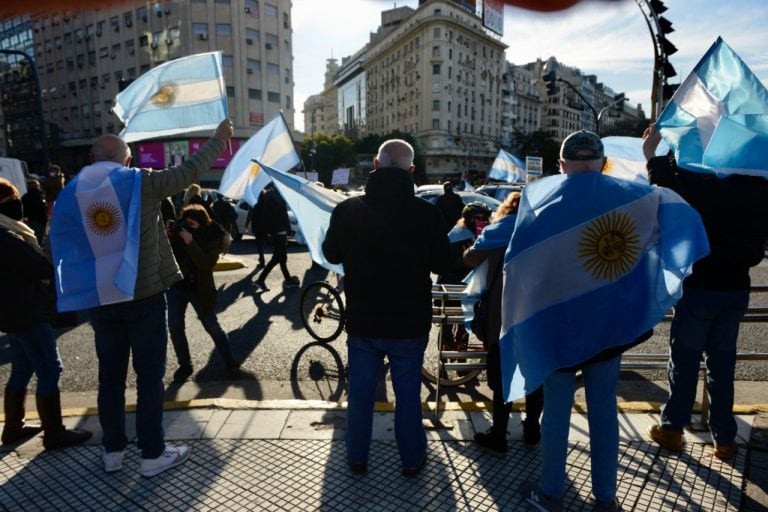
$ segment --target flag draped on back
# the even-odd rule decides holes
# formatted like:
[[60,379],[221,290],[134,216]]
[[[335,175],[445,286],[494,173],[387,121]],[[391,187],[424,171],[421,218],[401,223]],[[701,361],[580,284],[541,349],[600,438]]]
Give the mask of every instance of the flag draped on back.
[[768,92],[742,59],[719,37],[674,94],[657,121],[661,135],[675,152],[678,165],[689,170],[703,172],[713,172],[719,175],[742,174],[768,177],[768,159],[761,156],[768,153]]
[[113,162],[99,162],[82,169],[60,193],[54,205],[49,236],[51,245],[58,300],[57,307],[59,311],[72,311],[132,300],[136,283],[140,234],[141,185],[141,170],[124,168]]
[[494,161],[488,174],[489,178],[505,181],[509,183],[517,183],[526,181],[525,163],[518,158],[502,149],[501,148]]
[[682,294],[682,280],[691,272],[693,263],[709,252],[707,237],[698,213],[673,191],[591,173],[555,176],[536,181],[524,190],[513,235],[505,256],[501,346],[504,392],[509,402],[536,389],[553,370],[580,364],[608,348],[627,344],[658,323]]
[[237,199],[243,198],[253,207],[258,201],[259,195],[264,186],[270,181],[269,177],[262,169],[261,165],[268,166],[278,171],[286,172],[301,162],[297,153],[287,125],[281,112],[242,145],[227,166],[224,173],[218,190],[224,196]]
[[[646,167],[646,160],[642,150],[642,139],[634,137],[616,136],[603,137],[604,153],[608,159],[602,173],[614,177],[647,184],[648,178]],[[657,149],[656,155],[665,155],[669,150],[667,144],[662,142]]]
[[330,221],[331,214],[336,205],[347,197],[337,192],[320,187],[301,177],[281,172],[261,163],[261,168],[272,180],[276,188],[293,212],[304,236],[312,258],[316,262],[329,270],[343,275],[343,266],[339,264],[332,264],[327,261],[322,250],[322,246]]
[[188,56],[167,62],[149,70],[134,81],[115,98],[114,112],[125,126],[119,137],[127,142],[214,128],[227,116],[227,102],[221,62],[221,52],[212,52]]

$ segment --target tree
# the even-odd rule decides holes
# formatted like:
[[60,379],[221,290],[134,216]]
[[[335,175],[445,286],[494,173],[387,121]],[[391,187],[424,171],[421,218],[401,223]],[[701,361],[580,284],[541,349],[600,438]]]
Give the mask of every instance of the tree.
[[336,135],[331,137],[325,134],[315,134],[306,137],[302,146],[301,157],[303,162],[318,172],[318,179],[326,185],[330,187],[332,176],[332,171],[338,168],[355,166],[357,162],[355,147],[351,139],[343,135]]
[[513,135],[513,152],[522,159],[524,160],[526,156],[539,156],[543,158],[543,175],[550,175],[557,174],[559,170],[558,160],[559,156],[560,143],[552,138],[547,132],[540,130],[530,133],[525,133],[517,129]]

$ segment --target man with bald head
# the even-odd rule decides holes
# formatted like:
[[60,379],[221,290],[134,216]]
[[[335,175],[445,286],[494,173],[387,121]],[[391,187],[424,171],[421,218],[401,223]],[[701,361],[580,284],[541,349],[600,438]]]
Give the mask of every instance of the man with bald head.
[[322,249],[329,262],[343,264],[345,273],[346,317],[345,325],[348,336],[349,388],[346,440],[348,463],[353,474],[366,473],[372,429],[372,417],[376,390],[385,355],[389,361],[395,396],[395,434],[404,475],[415,475],[424,465],[426,458],[426,437],[422,422],[420,393],[422,364],[432,320],[431,273],[442,274],[450,268],[450,248],[441,213],[435,206],[414,196],[414,183],[412,178],[414,153],[410,144],[401,140],[390,140],[382,144],[367,182],[364,195],[347,199],[335,207]]
[[[92,164],[83,168],[59,195],[51,223],[51,243],[56,267],[59,308],[76,309],[76,305],[86,304],[90,311],[99,365],[98,411],[103,433],[103,463],[106,472],[120,471],[127,442],[125,423],[125,392],[128,363],[131,356],[137,380],[136,433],[141,456],[140,474],[149,477],[182,463],[189,457],[190,447],[180,444],[175,446],[165,443],[162,425],[165,364],[167,346],[166,289],[182,279],[161,219],[160,206],[162,200],[182,191],[200,178],[201,173],[209,169],[224,148],[233,133],[232,123],[227,118],[220,123],[211,139],[191,157],[179,166],[161,170],[129,168],[132,157],[129,146],[116,135],[103,135],[96,140],[91,150]],[[120,295],[126,287],[114,286],[118,291],[104,292],[115,282],[126,279],[121,270],[111,278],[96,277],[95,290],[80,289],[74,298],[67,292],[81,285],[73,262],[92,252],[98,258],[97,249],[118,227],[123,220],[128,239],[138,240],[138,247],[125,243],[125,248],[112,249],[127,251],[132,247],[135,264],[135,285],[131,282],[131,292]],[[125,215],[105,204],[112,194],[137,215],[138,225]],[[80,247],[75,236],[79,232],[87,233],[90,246]],[[130,254],[117,255],[124,261],[130,260]],[[90,303],[82,297],[93,297]]]

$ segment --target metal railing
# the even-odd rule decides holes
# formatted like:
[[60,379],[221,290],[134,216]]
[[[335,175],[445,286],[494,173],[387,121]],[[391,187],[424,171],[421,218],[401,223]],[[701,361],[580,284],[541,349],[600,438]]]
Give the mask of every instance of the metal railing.
[[[485,358],[487,353],[476,348],[472,350],[441,350],[442,330],[453,324],[460,324],[464,322],[464,315],[461,306],[447,306],[448,301],[457,301],[465,298],[464,285],[433,285],[432,294],[436,304],[433,308],[432,322],[438,325],[438,376],[445,371],[477,371],[486,369]],[[626,352],[622,355],[621,370],[657,370],[666,368],[670,354]],[[756,306],[749,308],[741,322],[754,323],[768,322],[768,307]],[[700,422],[691,426],[696,430],[706,430],[709,413],[709,404],[706,386],[702,386],[701,413]],[[736,361],[768,360],[768,353],[760,352],[738,352]],[[440,409],[440,381],[438,377],[435,399],[435,416],[437,420]],[[751,286],[751,294],[768,293],[768,285]],[[706,375],[706,367],[703,360],[700,367],[702,381]],[[674,314],[671,310],[665,317],[663,322],[671,322]],[[473,362],[461,362],[461,360],[473,358]],[[482,362],[476,360],[481,358]]]

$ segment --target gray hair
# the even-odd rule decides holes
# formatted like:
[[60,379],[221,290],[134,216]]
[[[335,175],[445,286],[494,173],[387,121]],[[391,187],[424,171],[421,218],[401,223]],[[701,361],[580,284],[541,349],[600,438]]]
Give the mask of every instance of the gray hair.
[[93,162],[106,161],[123,164],[127,158],[131,156],[130,149],[126,143],[116,135],[110,134],[106,134],[99,137],[94,143],[91,150],[91,154]]
[[398,139],[391,139],[383,143],[379,148],[377,158],[380,167],[394,167],[407,170],[413,165],[414,153],[413,147],[406,141]]

